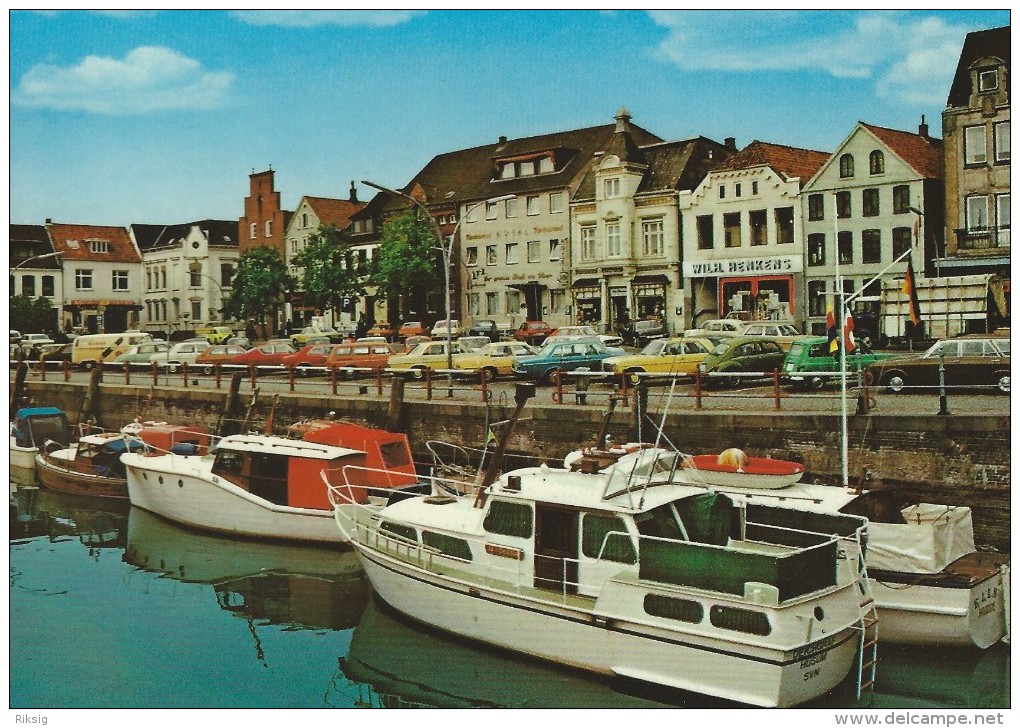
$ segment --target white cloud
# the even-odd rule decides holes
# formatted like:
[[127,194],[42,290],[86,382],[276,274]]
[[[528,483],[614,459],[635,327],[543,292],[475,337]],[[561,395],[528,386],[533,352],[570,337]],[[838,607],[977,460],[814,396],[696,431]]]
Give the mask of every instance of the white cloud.
[[331,25],[347,27],[361,26],[376,27],[387,27],[405,23],[422,14],[426,11],[404,10],[247,10],[240,10],[230,13],[238,20],[255,26],[274,26],[298,28],[307,28]]
[[19,106],[72,111],[80,110],[105,114],[140,114],[170,110],[221,108],[226,104],[228,92],[236,77],[230,72],[204,70],[199,62],[169,48],[143,46],[133,49],[121,59],[89,55],[75,65],[67,67],[39,64],[28,70],[12,94],[12,103]]
[[650,18],[669,33],[656,48],[656,55],[688,71],[761,72],[772,71],[816,71],[840,78],[874,79],[876,92],[881,97],[892,97],[913,103],[944,103],[967,28],[950,25],[939,17],[891,11],[850,12],[846,11],[650,11]]

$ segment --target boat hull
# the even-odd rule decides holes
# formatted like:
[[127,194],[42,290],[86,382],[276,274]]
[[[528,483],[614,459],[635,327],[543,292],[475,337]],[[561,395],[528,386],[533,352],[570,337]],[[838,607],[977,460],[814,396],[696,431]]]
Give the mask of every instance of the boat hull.
[[10,452],[10,463],[12,467],[16,467],[25,470],[34,470],[36,467],[35,457],[38,452],[38,448],[28,448],[20,447],[14,444],[15,438],[11,437]]
[[76,495],[111,498],[128,500],[127,484],[125,479],[105,476],[95,472],[86,472],[74,469],[72,460],[59,457],[55,454],[45,455],[40,453],[36,457],[36,471],[39,482],[45,487],[55,491]]
[[804,659],[792,652],[766,647],[750,648],[746,643],[726,643],[673,633],[649,625],[562,604],[529,598],[521,593],[498,590],[425,571],[355,543],[368,577],[377,595],[396,610],[417,621],[450,634],[592,672],[639,680],[760,707],[788,707],[812,700],[838,686],[852,670],[857,650],[858,631],[848,628],[831,634],[829,647]]
[[178,523],[197,529],[246,537],[340,545],[343,541],[334,521],[333,510],[290,507],[279,505],[253,495],[221,478],[210,474],[208,463],[202,471],[201,462],[206,458],[167,455],[148,458],[145,469],[129,463],[127,471],[128,494],[133,505]]

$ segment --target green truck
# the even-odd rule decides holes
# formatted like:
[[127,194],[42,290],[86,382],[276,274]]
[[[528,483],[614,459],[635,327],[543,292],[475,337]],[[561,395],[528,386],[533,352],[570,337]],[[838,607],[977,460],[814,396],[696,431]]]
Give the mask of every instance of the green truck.
[[[801,337],[792,344],[782,365],[782,376],[787,383],[796,388],[823,389],[827,384],[839,382],[840,360],[839,352],[831,353],[827,337]],[[864,342],[858,341],[854,352],[847,355],[847,372],[852,378],[852,382],[856,383],[856,372],[881,360],[904,355],[902,351],[878,352],[873,350]]]

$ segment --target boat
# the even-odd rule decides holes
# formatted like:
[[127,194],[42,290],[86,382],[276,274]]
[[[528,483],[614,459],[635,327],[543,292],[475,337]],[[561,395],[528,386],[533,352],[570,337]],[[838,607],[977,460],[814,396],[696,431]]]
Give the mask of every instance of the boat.
[[47,448],[35,456],[37,476],[42,485],[54,491],[99,497],[128,499],[125,467],[121,461],[123,453],[140,451],[169,452],[175,449],[186,452],[207,450],[210,442],[209,432],[205,427],[168,425],[164,423],[147,422],[130,425],[117,432],[94,428],[84,430],[75,443],[63,448],[53,449]]
[[67,447],[71,439],[71,430],[66,416],[62,410],[54,407],[30,407],[18,409],[10,426],[10,463],[12,467],[24,470],[34,470],[36,466],[35,456],[48,439]]
[[[418,483],[405,436],[338,422],[334,428],[321,428],[299,440],[269,435],[231,435],[219,440],[210,454],[173,452],[158,454],[126,453],[121,458],[126,468],[128,495],[133,505],[189,527],[243,537],[331,544],[343,542],[333,522],[333,510],[319,476],[322,471],[347,466],[358,469],[365,484],[388,490],[413,487]],[[341,446],[344,436],[354,437],[361,445],[374,444],[367,450]]]
[[[861,554],[867,519],[737,502],[701,487],[678,483],[634,484],[612,473],[582,473],[540,466],[513,470],[479,487],[474,495],[409,495],[393,502],[363,498],[361,482],[345,473],[323,473],[339,531],[355,547],[375,594],[398,612],[440,631],[586,671],[650,683],[753,706],[790,708],[824,695],[854,674],[858,694],[875,680],[874,614]],[[456,493],[458,486],[433,491]]]

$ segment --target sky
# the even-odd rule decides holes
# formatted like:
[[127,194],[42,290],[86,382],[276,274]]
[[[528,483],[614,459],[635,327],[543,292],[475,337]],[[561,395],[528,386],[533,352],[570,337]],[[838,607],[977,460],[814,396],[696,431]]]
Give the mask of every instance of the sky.
[[669,141],[702,135],[720,142],[734,136],[739,149],[756,140],[831,152],[849,135],[857,121],[916,132],[923,114],[933,135],[941,136],[941,115],[966,33],[1010,24],[1009,10],[671,11],[568,10],[544,11],[377,10],[373,11],[193,10],[44,11],[26,9],[9,12],[10,71],[9,200],[11,223],[162,224],[241,217],[250,174],[272,168],[284,208],[294,210],[303,196],[346,198],[353,179],[362,201],[376,194],[360,180],[401,188],[437,154],[496,142],[500,135],[515,138],[611,123],[621,105],[631,112],[632,122]]

